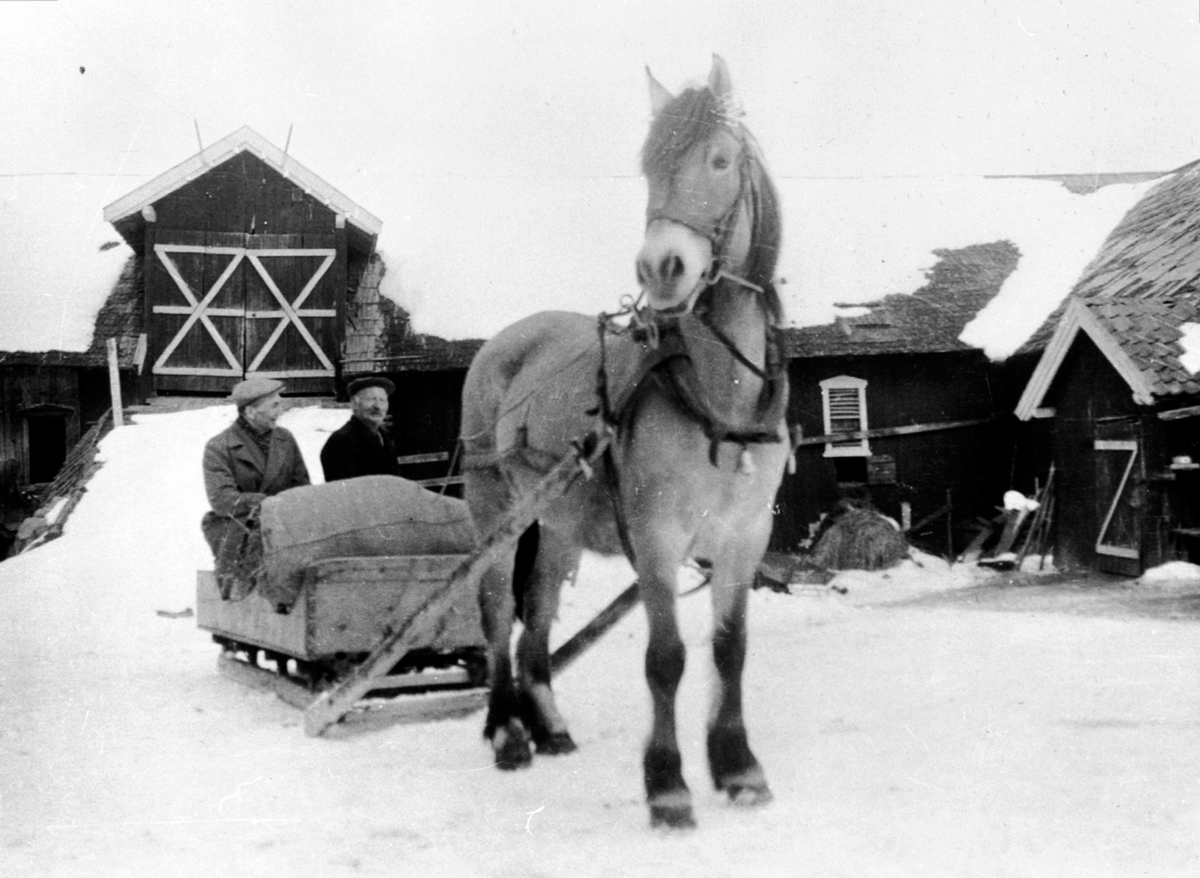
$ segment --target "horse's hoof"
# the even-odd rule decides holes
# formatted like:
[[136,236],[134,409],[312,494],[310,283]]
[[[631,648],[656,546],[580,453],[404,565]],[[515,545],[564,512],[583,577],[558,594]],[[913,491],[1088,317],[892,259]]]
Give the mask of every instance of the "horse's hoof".
[[511,733],[504,729],[498,729],[491,740],[495,756],[495,765],[498,769],[508,771],[528,767],[532,761],[532,753],[527,736],[522,732]]
[[572,753],[578,749],[569,732],[563,731],[549,734],[538,739],[536,743],[537,753],[541,755],[562,755]]
[[650,805],[650,819],[651,827],[655,829],[680,830],[694,829],[696,825],[692,807],[688,805]]
[[732,805],[743,808],[751,808],[765,806],[773,800],[773,794],[766,784],[756,785],[744,785],[732,783],[725,786],[725,790]]

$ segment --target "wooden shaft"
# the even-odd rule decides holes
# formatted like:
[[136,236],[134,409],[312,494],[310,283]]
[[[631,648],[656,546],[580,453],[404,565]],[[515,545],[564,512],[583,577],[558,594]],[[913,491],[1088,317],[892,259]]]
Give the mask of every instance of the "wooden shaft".
[[550,660],[550,668],[552,677],[564,670],[586,650],[627,615],[630,610],[639,603],[638,581],[635,581],[623,591],[586,625],[555,651]]

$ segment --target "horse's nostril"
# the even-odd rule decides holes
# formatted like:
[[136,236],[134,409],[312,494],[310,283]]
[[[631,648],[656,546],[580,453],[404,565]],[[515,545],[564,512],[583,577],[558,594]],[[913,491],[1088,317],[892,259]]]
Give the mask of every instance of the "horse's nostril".
[[672,281],[680,277],[684,272],[683,260],[676,254],[670,254],[666,257],[664,257],[660,264],[660,278],[664,281]]

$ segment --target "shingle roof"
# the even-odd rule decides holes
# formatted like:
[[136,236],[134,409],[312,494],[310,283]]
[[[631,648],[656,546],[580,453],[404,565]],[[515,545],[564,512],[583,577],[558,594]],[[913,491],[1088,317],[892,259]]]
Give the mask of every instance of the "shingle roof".
[[933,251],[939,260],[928,274],[928,284],[911,294],[893,294],[863,306],[871,310],[866,315],[838,318],[832,325],[784,329],[785,349],[789,357],[806,357],[954,351],[972,349],[958,339],[964,328],[999,291],[1005,280],[1017,267],[1020,255],[1016,246],[1006,240],[957,249]]
[[98,313],[95,321],[92,341],[87,353],[105,363],[107,356],[107,339],[116,337],[119,362],[122,367],[131,367],[138,352],[139,337],[143,331],[144,312],[143,307],[144,284],[143,279],[143,260],[135,256],[130,256],[116,284]]
[[1119,222],[1073,288],[1071,294],[1021,349],[1027,351],[1046,347],[1062,319],[1068,302],[1080,300],[1121,351],[1144,373],[1146,384],[1157,398],[1200,393],[1200,384],[1180,363],[1181,324],[1196,320],[1200,301],[1200,162],[1184,167],[1150,190]]
[[1179,362],[1183,351],[1177,340],[1181,337],[1180,324],[1197,319],[1197,309],[1194,301],[1170,302],[1146,301],[1099,298],[1084,302],[1088,309],[1112,335],[1117,344],[1144,375],[1149,388],[1155,397],[1199,394],[1200,382]]

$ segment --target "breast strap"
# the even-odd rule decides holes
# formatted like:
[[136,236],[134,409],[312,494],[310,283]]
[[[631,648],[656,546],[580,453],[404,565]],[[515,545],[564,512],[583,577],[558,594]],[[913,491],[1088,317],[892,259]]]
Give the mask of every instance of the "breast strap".
[[[715,335],[714,329],[692,312],[656,320],[653,330],[619,330],[602,314],[598,324],[601,346],[601,362],[598,375],[599,413],[614,427],[625,424],[636,399],[651,384],[657,387],[682,410],[698,422],[710,441],[710,462],[716,466],[720,443],[729,442],[741,445],[782,442],[778,425],[784,417],[787,403],[781,353],[775,340],[771,338],[763,387],[752,418],[737,424],[716,409],[698,374],[689,341],[703,326],[703,331]],[[615,331],[645,332],[654,338],[642,340],[645,354],[630,378],[613,395],[607,365],[606,336]]]

